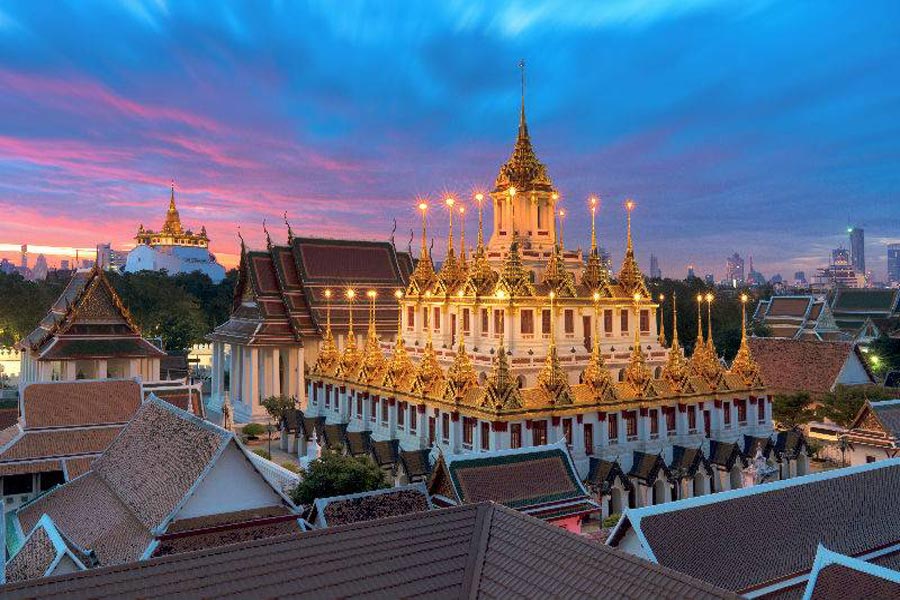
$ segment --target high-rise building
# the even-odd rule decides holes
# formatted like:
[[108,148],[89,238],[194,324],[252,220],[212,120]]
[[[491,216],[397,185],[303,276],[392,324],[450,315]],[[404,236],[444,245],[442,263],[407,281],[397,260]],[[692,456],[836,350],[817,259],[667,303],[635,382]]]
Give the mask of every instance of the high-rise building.
[[736,287],[744,282],[744,260],[736,251],[734,254],[726,259],[725,283]]
[[61,259],[60,262],[60,270],[69,270],[70,268],[70,263],[69,259]]
[[794,273],[794,281],[796,285],[806,286],[808,284],[805,273],[804,271],[799,271]]
[[848,229],[850,240],[851,262],[856,274],[866,274],[865,263],[864,232],[863,228],[854,227]]
[[900,243],[892,243],[887,245],[887,278],[889,283],[894,284],[900,283]]
[[28,267],[28,255],[27,244],[23,244],[21,247],[20,267],[24,272]]
[[715,279],[714,274],[710,273],[707,273],[704,278],[705,282],[709,285],[715,285]]
[[688,265],[687,274],[687,275],[686,279],[690,281],[696,278],[696,276],[693,263],[692,265]]
[[36,260],[31,276],[32,280],[37,281],[41,281],[46,280],[49,271],[47,262],[45,257],[43,254],[39,254]]
[[832,266],[838,266],[840,267],[851,266],[850,250],[841,246],[832,250],[831,254],[832,260],[831,262]]
[[654,279],[658,279],[662,278],[660,267],[659,269],[658,259],[655,254],[651,254],[650,257],[650,271],[649,269],[650,278]]

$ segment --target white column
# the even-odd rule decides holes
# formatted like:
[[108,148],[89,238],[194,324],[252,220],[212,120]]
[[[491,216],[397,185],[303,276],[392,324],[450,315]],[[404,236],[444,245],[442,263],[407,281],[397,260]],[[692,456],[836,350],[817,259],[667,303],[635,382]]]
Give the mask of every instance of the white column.
[[657,421],[658,425],[657,427],[659,434],[659,439],[663,441],[667,440],[668,436],[667,423],[666,418],[666,414],[662,407],[657,409]]
[[595,443],[599,442],[599,447],[604,448],[609,445],[609,430],[608,419],[613,418],[613,415],[607,414],[605,420],[598,420],[598,429],[595,436]]
[[625,444],[627,441],[627,429],[625,420],[623,416],[622,412],[617,412],[614,416],[618,421],[617,433],[618,435],[618,444]]
[[281,360],[281,354],[280,349],[276,347],[271,350],[272,381],[271,394],[278,397],[282,393],[281,386],[280,366]]
[[77,374],[76,371],[76,360],[70,360],[68,361],[64,361],[65,376],[64,379],[67,380],[75,380]]
[[241,359],[241,366],[240,370],[241,378],[241,394],[240,398],[242,404],[250,404],[252,396],[252,386],[253,382],[252,371],[250,360],[250,347],[240,347]]
[[151,359],[151,381],[160,381],[161,378],[160,371],[161,364],[159,359]]
[[250,394],[247,400],[251,408],[251,413],[255,411],[259,407],[260,393],[260,374],[259,349],[255,347],[249,348],[250,360],[249,366]]

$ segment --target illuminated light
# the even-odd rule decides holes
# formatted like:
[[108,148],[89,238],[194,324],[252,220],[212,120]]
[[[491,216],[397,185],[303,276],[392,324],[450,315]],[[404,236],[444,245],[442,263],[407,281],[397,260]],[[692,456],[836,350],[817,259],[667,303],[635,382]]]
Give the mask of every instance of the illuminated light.
[[428,298],[432,297],[431,296],[431,292],[430,291],[426,291],[425,293],[425,297]]
[[495,295],[496,295],[497,298],[501,300],[505,298],[505,292],[502,290],[498,290]]
[[555,291],[550,291],[549,294],[549,298],[552,300],[554,300],[556,296]]
[[636,205],[634,201],[630,199],[628,199],[625,203],[626,208],[629,212],[632,211],[635,206]]
[[481,203],[484,199],[484,195],[481,193],[477,193],[475,196],[475,198],[476,202]]
[[697,296],[697,300],[698,302],[702,302],[703,300],[703,294],[698,294]]
[[330,289],[326,289],[324,292],[325,297],[327,298],[331,298],[332,296],[332,290]]
[[559,216],[561,217],[565,217],[566,213],[564,209],[561,209],[559,212]]
[[516,188],[514,187],[510,187],[508,191],[509,195],[511,196],[515,196],[517,192]]
[[642,298],[640,293],[635,293],[633,297],[635,302],[640,302],[641,298]]
[[876,355],[872,355],[870,358],[871,363],[875,366],[878,366],[880,362],[880,358]]
[[460,206],[459,208],[459,212],[460,214],[464,214],[465,212],[465,208],[464,206]]
[[596,196],[591,196],[589,200],[590,204],[591,207],[595,209],[599,202],[599,201]]
[[394,294],[395,298],[400,299],[403,297],[403,292],[399,289],[394,292]]
[[713,294],[711,293],[707,293],[705,297],[706,301],[708,302],[712,302],[714,298]]
[[659,301],[661,302],[665,300],[665,298],[664,294],[659,294]]
[[428,206],[425,202],[421,202],[418,206],[418,209],[424,212],[425,211],[427,210]]
[[346,296],[349,300],[353,300],[354,299],[356,294],[354,290],[349,288],[346,292]]
[[454,206],[455,202],[455,200],[451,197],[449,197],[445,199],[445,203],[447,206],[452,208]]
[[746,293],[742,293],[740,297],[740,299],[742,303],[746,303],[749,299],[748,295]]
[[371,290],[367,291],[367,296],[372,299],[376,298],[377,294],[378,293],[374,290]]
[[593,299],[595,302],[599,301],[600,297],[600,295],[598,292],[594,292],[593,295]]
[[556,201],[557,199],[558,201],[559,197],[558,193],[554,192],[551,196],[552,200]]

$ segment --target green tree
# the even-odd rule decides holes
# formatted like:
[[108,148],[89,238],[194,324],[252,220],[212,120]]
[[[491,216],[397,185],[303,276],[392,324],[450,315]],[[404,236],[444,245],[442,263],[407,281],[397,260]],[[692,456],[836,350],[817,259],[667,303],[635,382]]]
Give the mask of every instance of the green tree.
[[773,419],[781,430],[791,429],[807,423],[813,420],[816,416],[814,409],[810,407],[810,398],[809,393],[803,392],[786,395],[775,395],[773,403]]
[[368,457],[362,458],[346,456],[326,450],[321,457],[312,461],[304,472],[301,481],[290,493],[291,498],[297,505],[307,505],[312,503],[315,499],[362,492],[388,487],[383,471]]
[[850,426],[866,400],[876,401],[896,398],[900,395],[900,391],[875,385],[859,386],[847,386],[839,385],[831,392],[823,396],[819,403],[819,407],[816,411],[816,417],[820,419],[827,419],[842,427],[846,428]]
[[285,412],[296,407],[297,403],[297,399],[292,396],[280,395],[278,396],[270,396],[260,401],[260,405],[266,410],[272,422],[276,424],[280,423]]
[[891,371],[896,370],[900,370],[900,339],[892,338],[883,334],[869,345],[868,350],[864,355],[869,365],[877,376],[882,378]]

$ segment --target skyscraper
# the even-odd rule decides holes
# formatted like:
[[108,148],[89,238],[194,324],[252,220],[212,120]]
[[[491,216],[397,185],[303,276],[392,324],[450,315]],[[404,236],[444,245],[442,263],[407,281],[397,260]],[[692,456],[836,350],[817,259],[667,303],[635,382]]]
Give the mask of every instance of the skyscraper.
[[686,280],[691,280],[695,278],[696,277],[693,263],[692,265],[688,265],[687,276]]
[[864,232],[863,228],[854,227],[848,229],[850,240],[851,263],[856,273],[862,275],[866,274],[865,263]]
[[900,243],[892,243],[887,245],[887,270],[888,282],[892,284],[900,283]]
[[650,254],[650,267],[649,274],[651,279],[658,279],[662,278],[661,271],[658,264],[658,259],[655,254]]
[[736,287],[745,281],[744,273],[744,260],[736,251],[734,254],[726,259],[726,265],[725,282]]

